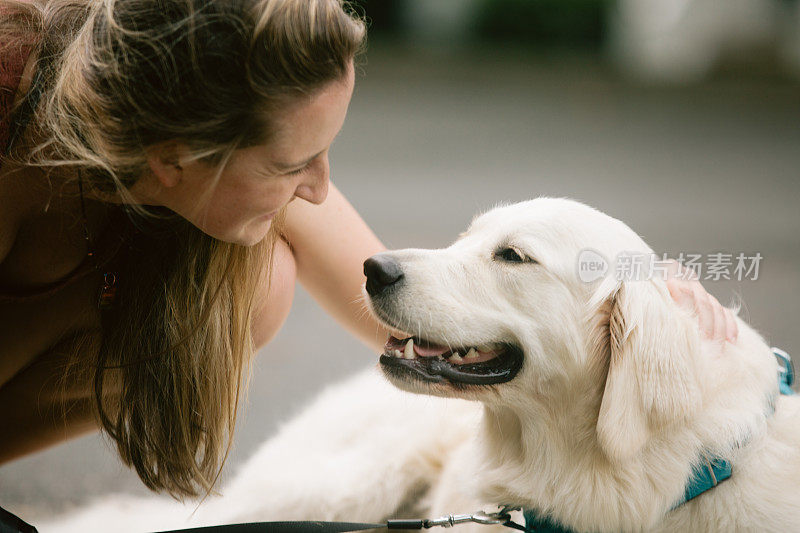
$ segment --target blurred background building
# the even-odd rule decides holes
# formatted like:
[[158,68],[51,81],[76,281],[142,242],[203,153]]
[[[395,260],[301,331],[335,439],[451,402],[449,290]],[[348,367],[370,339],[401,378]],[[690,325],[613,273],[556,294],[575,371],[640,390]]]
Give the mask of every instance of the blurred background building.
[[800,76],[800,3],[796,0],[362,0],[355,2],[372,20],[373,38],[389,36],[422,45],[456,48],[490,43],[552,50],[568,48],[600,54],[628,76],[651,82],[684,83],[703,80],[722,68],[763,69],[766,64],[787,76]]
[[[658,252],[759,253],[763,256],[758,280],[704,280],[702,284],[724,304],[742,301],[741,316],[764,334],[770,343],[800,354],[800,104],[799,0],[361,0],[355,4],[370,20],[369,46],[359,65],[355,92],[345,126],[331,151],[332,178],[389,248],[448,246],[478,212],[502,202],[513,202],[542,195],[571,197],[589,203],[628,223]],[[255,448],[323,387],[377,361],[377,356],[350,337],[299,287],[292,313],[278,337],[258,355],[248,400],[243,407],[225,477],[230,477]],[[135,475],[122,467],[108,443],[92,434],[0,468],[0,504],[31,520],[111,492],[147,493]]]

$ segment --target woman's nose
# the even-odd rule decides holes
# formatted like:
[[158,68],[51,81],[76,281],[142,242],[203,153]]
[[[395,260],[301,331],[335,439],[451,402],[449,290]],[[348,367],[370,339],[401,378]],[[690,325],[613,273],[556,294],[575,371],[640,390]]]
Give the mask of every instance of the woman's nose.
[[306,175],[295,191],[295,196],[303,199],[313,204],[321,204],[327,198],[329,179],[329,165],[327,155],[320,162],[318,166]]

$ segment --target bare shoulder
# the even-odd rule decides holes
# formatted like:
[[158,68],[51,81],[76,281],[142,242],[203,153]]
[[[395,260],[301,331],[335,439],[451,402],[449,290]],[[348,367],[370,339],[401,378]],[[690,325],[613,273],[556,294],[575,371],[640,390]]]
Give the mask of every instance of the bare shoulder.
[[52,190],[47,178],[41,170],[30,167],[23,167],[12,162],[4,162],[0,171],[0,265],[4,261],[13,246],[19,231],[25,221],[39,212],[52,194]]
[[37,167],[26,166],[16,161],[0,158],[0,265],[4,261],[14,243],[18,232],[25,220],[33,215],[45,205],[52,194],[52,185],[46,173]]
[[20,181],[15,173],[4,171],[0,171],[0,264],[5,259],[15,242],[22,218],[25,211],[24,206],[27,203],[22,195],[23,193],[20,186]]

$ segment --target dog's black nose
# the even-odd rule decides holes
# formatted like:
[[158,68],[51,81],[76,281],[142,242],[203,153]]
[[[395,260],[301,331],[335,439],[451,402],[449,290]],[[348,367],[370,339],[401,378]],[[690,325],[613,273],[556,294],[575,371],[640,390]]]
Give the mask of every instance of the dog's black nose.
[[388,287],[399,281],[404,276],[399,264],[396,260],[389,256],[378,254],[367,259],[364,263],[364,273],[367,277],[366,288],[369,295],[372,296],[379,294]]

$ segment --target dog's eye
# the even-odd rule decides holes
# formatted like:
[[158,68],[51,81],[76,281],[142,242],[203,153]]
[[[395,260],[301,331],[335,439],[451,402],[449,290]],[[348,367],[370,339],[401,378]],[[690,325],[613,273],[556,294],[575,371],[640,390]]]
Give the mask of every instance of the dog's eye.
[[527,262],[523,255],[513,248],[509,247],[504,247],[495,252],[495,258],[500,259],[507,262],[518,263]]

